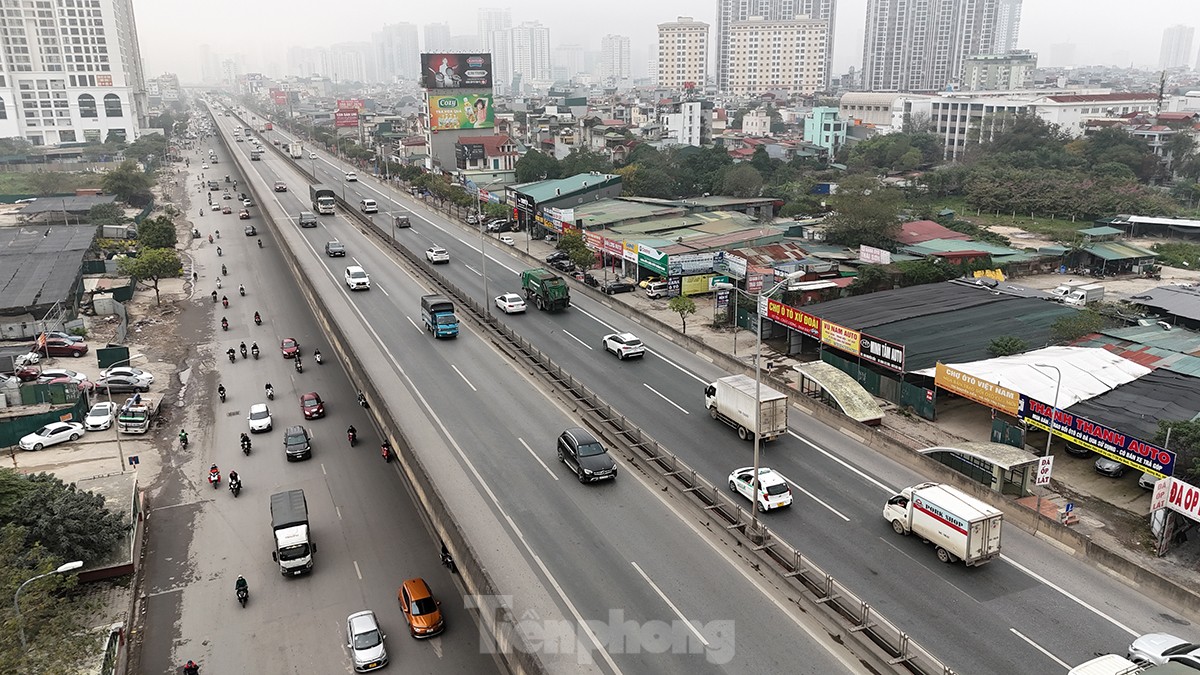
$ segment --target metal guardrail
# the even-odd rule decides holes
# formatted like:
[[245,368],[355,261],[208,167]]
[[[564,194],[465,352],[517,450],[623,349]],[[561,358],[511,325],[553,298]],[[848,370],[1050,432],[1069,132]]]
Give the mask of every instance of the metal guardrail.
[[[724,522],[726,530],[742,537],[750,551],[773,564],[792,586],[806,593],[817,603],[830,608],[856,633],[860,633],[888,655],[888,663],[901,670],[923,675],[956,675],[954,671],[853,591],[759,521],[759,530],[751,532],[752,515],[719,486],[710,482],[680,458],[627,419],[529,341],[495,319],[476,301],[424,260],[392,238],[389,231],[378,225],[340,197],[334,196],[343,212],[370,230],[456,302],[456,312],[469,314],[475,322],[493,335],[495,344],[525,363],[578,406],[592,427],[629,453],[628,458],[656,471],[703,510]],[[298,162],[292,162],[303,174],[312,177]]]

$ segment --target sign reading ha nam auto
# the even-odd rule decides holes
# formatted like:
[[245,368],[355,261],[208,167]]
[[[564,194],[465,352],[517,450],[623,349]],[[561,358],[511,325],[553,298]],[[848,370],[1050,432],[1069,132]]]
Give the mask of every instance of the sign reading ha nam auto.
[[1054,418],[1053,433],[1057,436],[1111,459],[1143,471],[1159,478],[1164,478],[1173,474],[1177,454],[1166,449],[1062,410],[1022,394],[1020,398],[1019,418],[1042,430],[1049,430],[1052,414]]

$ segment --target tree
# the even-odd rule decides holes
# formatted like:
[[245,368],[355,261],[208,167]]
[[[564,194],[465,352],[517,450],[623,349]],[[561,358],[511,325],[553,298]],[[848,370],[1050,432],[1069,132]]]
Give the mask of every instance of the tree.
[[864,244],[884,248],[890,246],[900,225],[898,214],[902,204],[902,197],[898,191],[884,187],[874,178],[867,176],[850,176],[839,183],[837,193],[828,199],[836,214],[830,219],[829,240],[850,247]]
[[761,196],[764,176],[755,167],[748,164],[739,164],[725,172],[722,182],[722,193],[735,197],[745,198]]
[[174,248],[177,242],[176,228],[171,219],[165,216],[158,216],[144,219],[138,227],[138,240],[142,247],[148,249],[167,249]]
[[125,160],[122,164],[108,172],[104,177],[102,184],[105,191],[116,196],[121,200],[131,204],[139,198],[143,193],[147,193],[152,183],[150,176],[140,170],[134,160]]
[[89,222],[93,225],[99,226],[112,225],[120,225],[128,222],[128,218],[125,217],[123,209],[116,203],[105,203],[95,205],[89,209],[88,218]]
[[39,171],[29,175],[28,179],[36,194],[41,197],[52,195],[61,191],[66,183],[66,176],[62,173],[54,171]]
[[1013,355],[1022,353],[1027,350],[1028,346],[1026,342],[1020,338],[1015,336],[999,336],[991,341],[987,349],[988,353],[994,357],[1000,357]]
[[596,253],[586,246],[582,233],[576,229],[565,232],[560,238],[557,248],[566,252],[572,262],[582,269],[587,270],[594,266],[596,261]]
[[515,166],[515,176],[518,183],[524,183],[557,178],[561,176],[561,169],[558,161],[554,158],[535,150],[531,150],[518,160]]
[[589,172],[611,173],[613,169],[611,161],[603,155],[583,146],[574,150],[559,162],[560,176],[566,177]]
[[697,148],[692,145],[680,149],[676,154],[676,163],[675,179],[679,194],[686,196],[698,196],[720,192],[723,171],[733,163],[725,149],[719,146],[708,148]]
[[858,274],[847,288],[849,295],[861,295],[884,289],[890,282],[890,278],[883,266],[877,265],[865,265],[858,270]]
[[12,137],[10,138],[0,138],[0,155],[9,156],[22,156],[30,154],[34,151],[34,145],[22,137]]
[[1092,309],[1085,309],[1059,318],[1051,326],[1051,336],[1058,343],[1069,343],[1090,334],[1098,332],[1114,322]]
[[1154,441],[1161,445],[1166,445],[1169,431],[1170,449],[1176,453],[1176,461],[1174,476],[1192,484],[1200,483],[1200,421],[1184,420],[1173,421],[1169,420],[1158,420],[1159,427]]
[[82,560],[86,564],[97,563],[109,554],[127,529],[119,512],[105,508],[103,497],[94,493],[80,491],[51,474],[43,473],[28,475],[19,474],[10,469],[1,469],[0,474],[0,522],[20,527],[24,533],[26,547],[43,546],[54,556],[63,560]]
[[182,272],[182,263],[178,253],[174,249],[148,249],[140,252],[139,256],[135,258],[131,257],[119,259],[118,269],[121,274],[129,276],[143,282],[148,282],[155,291],[156,299],[156,304],[161,304],[159,289],[159,280],[167,278],[175,278],[180,276]]
[[675,180],[665,168],[648,163],[628,165],[615,171],[622,176],[623,193],[630,196],[650,197],[665,199],[672,199],[677,196]]
[[682,326],[682,331],[686,336],[686,325],[687,317],[697,311],[696,303],[691,297],[680,295],[668,299],[668,309],[680,315]]

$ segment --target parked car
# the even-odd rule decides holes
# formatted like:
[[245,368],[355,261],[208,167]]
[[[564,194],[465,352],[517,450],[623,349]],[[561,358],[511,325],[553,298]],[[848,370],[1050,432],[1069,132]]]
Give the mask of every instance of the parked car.
[[126,366],[113,366],[101,372],[101,377],[120,376],[133,377],[143,381],[147,384],[153,384],[155,379],[153,374],[147,371],[137,368]]
[[37,351],[41,353],[56,357],[67,356],[74,358],[78,358],[88,353],[89,348],[86,342],[75,342],[58,338],[47,338],[44,347],[36,343],[30,347],[30,351]]
[[346,633],[346,645],[352,659],[352,664],[355,672],[366,672],[387,666],[388,657],[385,645],[386,636],[382,631],[373,611],[367,610],[352,614],[347,618]]
[[636,287],[633,283],[625,281],[611,281],[601,286],[600,290],[606,294],[611,295],[622,293],[632,292]]
[[569,428],[560,435],[557,444],[558,459],[575,472],[579,481],[583,483],[612,478],[615,479],[617,471],[615,463],[603,445],[589,432],[581,428]]
[[1094,466],[1096,471],[1101,474],[1114,478],[1119,478],[1123,476],[1127,467],[1123,464],[1105,457],[1099,457],[1096,461]]
[[105,430],[111,427],[117,408],[115,403],[105,401],[94,404],[85,417],[84,424],[85,429],[89,431],[98,431]]
[[567,260],[570,256],[566,251],[560,250],[553,251],[545,257],[545,262],[549,264],[561,260]]
[[84,338],[81,336],[68,334],[68,333],[57,331],[48,331],[38,336],[38,339],[44,335],[47,339],[55,339],[66,340],[72,342],[83,342]]
[[20,438],[19,447],[23,450],[39,451],[45,447],[68,441],[74,441],[84,434],[84,425],[76,422],[54,422],[44,426],[32,433]]
[[567,259],[559,259],[550,263],[550,267],[554,268],[565,273],[571,273],[575,270],[576,266],[568,257]]
[[403,582],[397,592],[398,600],[412,636],[419,639],[433,636],[442,632],[445,628],[444,619],[440,609],[440,602],[435,599],[427,583],[422,578],[413,578]]
[[147,392],[150,388],[149,384],[136,378],[124,376],[115,375],[113,376],[100,378],[95,382],[96,388],[105,391],[112,393],[124,393]]
[[88,380],[87,376],[74,370],[63,368],[44,368],[39,371],[38,378],[39,382],[48,382],[54,379],[61,378],[69,378],[79,380]]

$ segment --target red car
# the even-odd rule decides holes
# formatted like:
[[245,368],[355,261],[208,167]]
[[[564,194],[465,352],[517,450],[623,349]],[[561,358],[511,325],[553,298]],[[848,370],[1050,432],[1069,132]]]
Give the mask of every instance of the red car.
[[324,417],[325,411],[322,400],[317,392],[310,392],[300,396],[300,403],[305,419],[314,419]]
[[57,338],[48,338],[44,348],[35,343],[30,347],[30,351],[34,351],[51,356],[69,356],[75,358],[81,357],[88,352],[88,345],[84,342],[73,342],[68,340]]
[[39,368],[28,366],[17,369],[13,374],[22,382],[29,382],[37,380],[40,375]]
[[249,219],[250,217],[249,211],[244,209],[240,211],[238,215],[239,219]]
[[226,205],[222,207],[221,212],[224,214],[231,214],[232,210],[230,206]]
[[294,357],[300,354],[300,343],[293,338],[286,338],[282,340],[280,347],[284,358],[289,359]]

